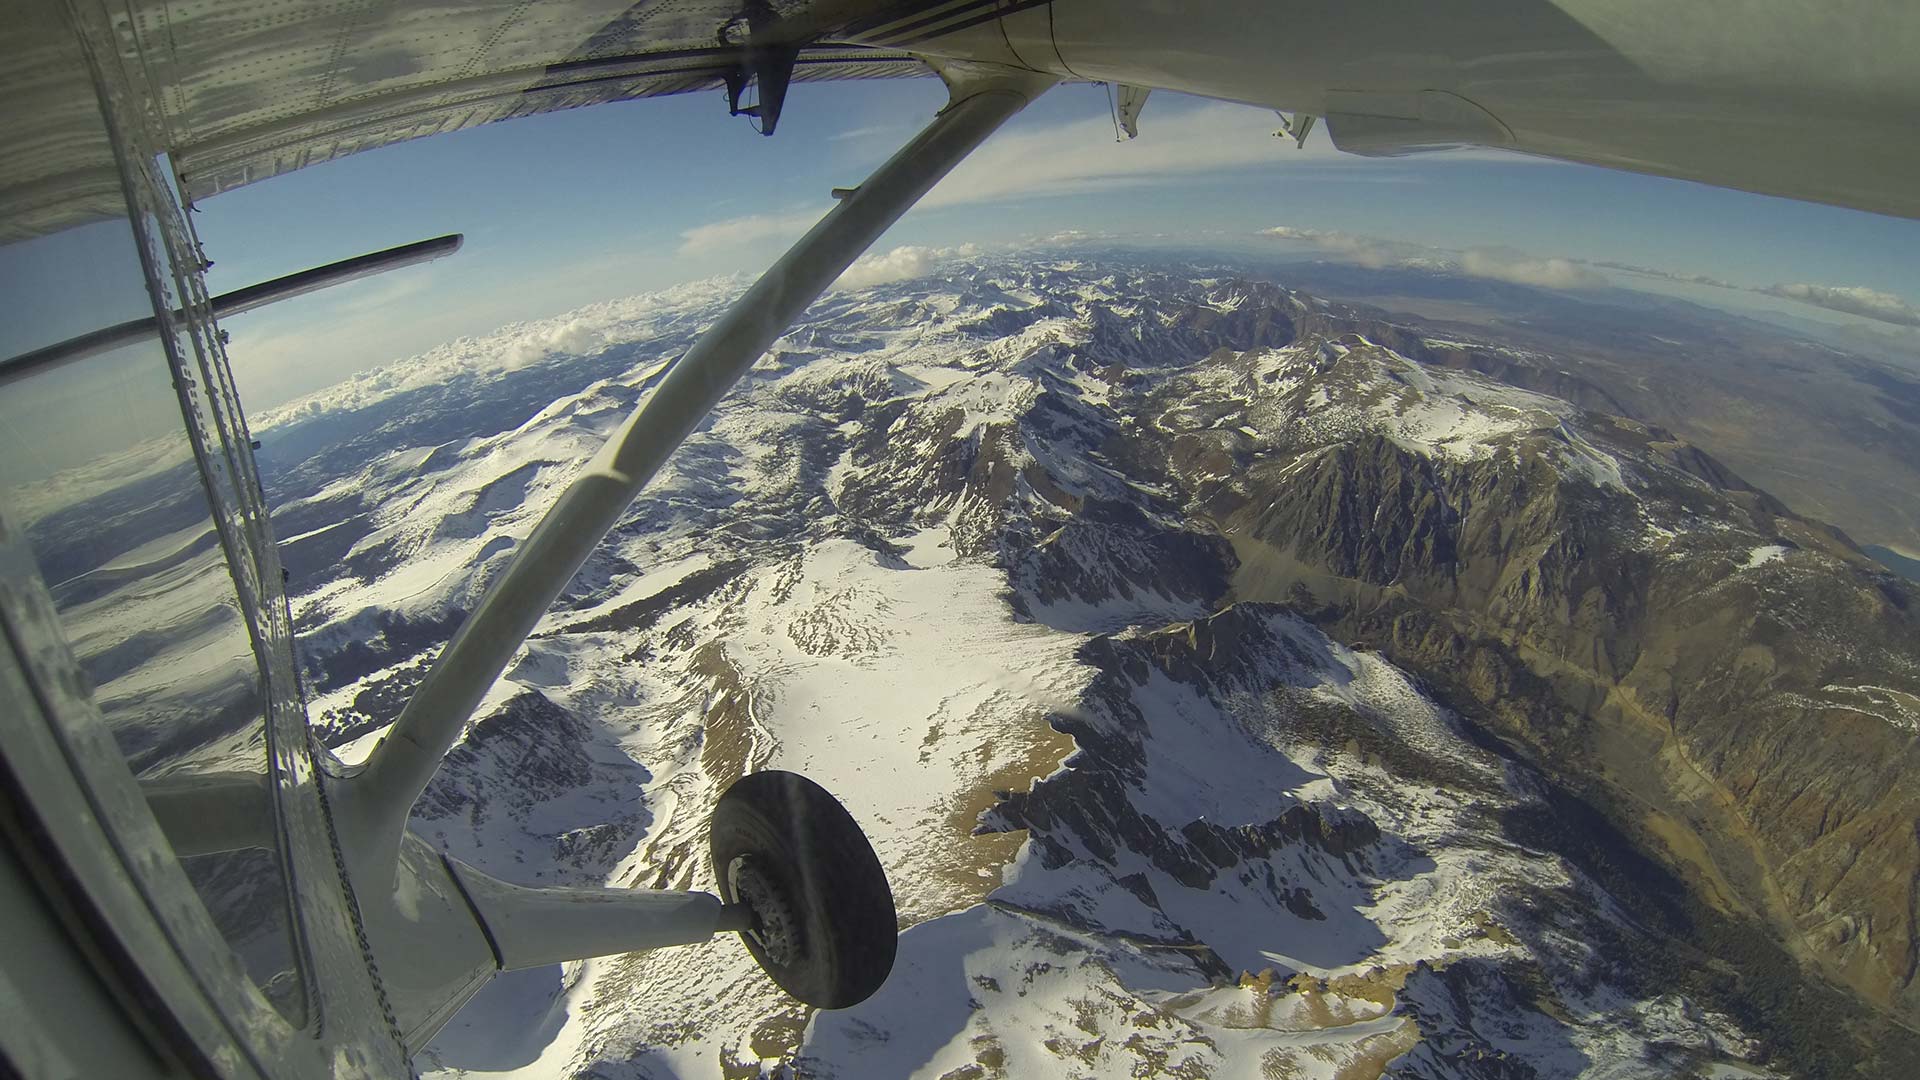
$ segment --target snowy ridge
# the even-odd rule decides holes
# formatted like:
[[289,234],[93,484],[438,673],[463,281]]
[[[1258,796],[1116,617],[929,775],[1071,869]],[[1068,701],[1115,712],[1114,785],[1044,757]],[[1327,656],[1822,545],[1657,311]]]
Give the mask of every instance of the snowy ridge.
[[[1724,1017],[1670,1015],[1676,1003],[1644,1004],[1595,984],[1608,965],[1571,911],[1541,919],[1555,890],[1592,889],[1552,858],[1475,840],[1501,803],[1526,799],[1506,783],[1501,763],[1460,740],[1447,718],[1386,663],[1336,646],[1288,613],[1240,609],[1140,637],[1096,641],[1088,651],[1156,655],[1160,662],[1104,675],[1073,727],[1083,748],[1068,768],[995,812],[992,821],[1029,828],[1032,843],[983,913],[968,911],[907,932],[916,962],[866,1006],[816,1019],[808,1042],[821,1076],[930,1075],[997,1057],[1009,1075],[1045,1074],[1067,1062],[1088,1075],[1348,1075],[1415,1051],[1405,1066],[1452,1072],[1448,1062],[1465,1054],[1499,1057],[1546,1075],[1576,1072],[1631,1047],[1652,1068],[1657,1041],[1744,1051],[1745,1043]],[[1370,728],[1426,759],[1419,770],[1368,762],[1366,755],[1301,739],[1314,713]],[[953,1020],[959,1031],[921,1063],[925,1045],[872,1038],[872,1031],[908,1029],[922,1008],[965,985],[969,1000]],[[1517,970],[1559,986],[1567,1016],[1554,1023],[1521,1003]],[[1193,662],[1222,666],[1194,682]],[[1438,1000],[1448,1009],[1439,1016],[1418,1006]],[[1119,784],[1104,771],[1138,772]],[[1484,991],[1460,1001],[1461,984]]]
[[[1236,417],[1249,437],[1284,445],[1298,453],[1346,441],[1366,433],[1381,433],[1401,447],[1423,455],[1458,462],[1472,462],[1510,453],[1525,439],[1552,441],[1552,455],[1564,474],[1597,486],[1626,491],[1617,459],[1588,442],[1575,425],[1578,410],[1561,399],[1517,388],[1474,373],[1427,367],[1355,334],[1248,353],[1235,363],[1218,365],[1180,386],[1200,403],[1191,414],[1169,413],[1176,432],[1183,421],[1197,426],[1230,425]],[[1238,417],[1220,415],[1221,402],[1240,402]]]

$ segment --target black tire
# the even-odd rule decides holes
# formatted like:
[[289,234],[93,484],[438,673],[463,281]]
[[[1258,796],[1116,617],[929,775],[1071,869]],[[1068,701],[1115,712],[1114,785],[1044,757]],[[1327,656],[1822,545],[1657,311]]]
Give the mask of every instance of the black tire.
[[722,899],[730,904],[743,902],[754,911],[755,929],[741,933],[744,943],[771,978],[793,998],[823,1009],[845,1008],[867,999],[884,983],[892,968],[897,948],[897,917],[891,890],[877,855],[853,818],[830,793],[806,778],[789,772],[768,771],[747,775],[732,785],[716,804],[711,823],[711,856]]

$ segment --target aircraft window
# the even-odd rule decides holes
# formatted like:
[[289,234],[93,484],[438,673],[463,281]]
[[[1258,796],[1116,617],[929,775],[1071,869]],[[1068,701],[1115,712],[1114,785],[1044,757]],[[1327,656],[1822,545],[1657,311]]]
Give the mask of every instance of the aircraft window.
[[[0,360],[0,500],[13,524],[23,527],[79,662],[93,684],[96,701],[209,912],[257,985],[289,1021],[304,1024],[306,1005],[281,850],[276,847],[261,669],[191,444],[161,339],[151,334],[142,341],[77,361],[9,373]],[[9,300],[8,326],[0,334],[0,356],[10,357],[105,325],[151,313],[130,226],[122,219],[67,230],[0,248],[0,281]]]

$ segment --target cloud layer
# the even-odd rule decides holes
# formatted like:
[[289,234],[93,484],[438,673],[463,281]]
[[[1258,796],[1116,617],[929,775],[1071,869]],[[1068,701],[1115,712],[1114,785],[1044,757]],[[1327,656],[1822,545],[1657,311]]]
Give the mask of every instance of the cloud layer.
[[901,246],[884,253],[869,254],[858,259],[833,283],[832,288],[842,290],[854,290],[928,276],[942,262],[950,258],[968,258],[979,254],[979,248],[971,243],[952,248],[936,248],[917,246]]
[[1371,269],[1410,268],[1453,272],[1510,283],[1558,290],[1606,288],[1607,278],[1574,260],[1556,257],[1541,257],[1501,247],[1478,247],[1455,253],[1404,242],[1334,231],[1276,225],[1262,231],[1262,235],[1281,240],[1309,244],[1343,260]]
[[1741,287],[1724,280],[1701,274],[1680,272],[1614,261],[1594,260],[1587,264],[1595,267],[1616,270],[1637,275],[1654,277],[1683,283],[1702,285],[1738,291]]
[[797,210],[780,214],[756,214],[728,219],[692,227],[682,232],[679,253],[683,255],[700,255],[762,242],[794,239],[801,235],[824,215],[825,210]]
[[916,246],[901,246],[884,253],[863,256],[854,262],[833,284],[834,289],[852,290],[923,277],[932,271],[940,260],[940,253],[934,249]]
[[1474,248],[1461,253],[1459,269],[1468,275],[1516,284],[1559,290],[1606,288],[1609,283],[1604,276],[1569,259],[1553,257],[1543,258],[1504,248]]
[[1278,239],[1309,244],[1345,260],[1373,270],[1405,265],[1431,251],[1416,245],[1339,231],[1281,226],[1264,229],[1261,234]]
[[1772,285],[1752,291],[1897,325],[1920,327],[1920,309],[1895,295],[1861,286],[1836,286],[1797,283]]

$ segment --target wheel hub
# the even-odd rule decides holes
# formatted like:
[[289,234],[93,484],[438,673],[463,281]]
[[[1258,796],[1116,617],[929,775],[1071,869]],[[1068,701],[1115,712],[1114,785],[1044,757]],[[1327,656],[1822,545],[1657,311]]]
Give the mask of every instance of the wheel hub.
[[777,881],[763,869],[751,855],[741,855],[733,860],[727,870],[728,884],[736,901],[748,909],[752,923],[745,932],[760,948],[767,962],[786,968],[801,957],[803,943],[801,927],[797,914]]

